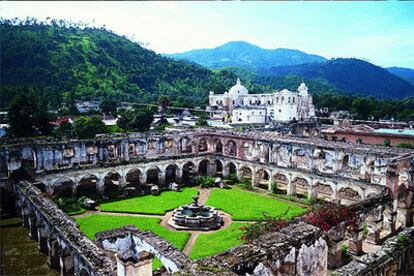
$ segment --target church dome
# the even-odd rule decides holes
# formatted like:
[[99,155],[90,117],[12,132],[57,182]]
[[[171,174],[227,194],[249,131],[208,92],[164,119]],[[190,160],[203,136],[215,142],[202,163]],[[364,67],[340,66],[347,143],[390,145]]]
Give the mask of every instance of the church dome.
[[237,78],[236,86],[235,84],[229,91],[229,95],[235,97],[233,96],[244,95],[248,94],[248,90],[242,85],[239,78]]

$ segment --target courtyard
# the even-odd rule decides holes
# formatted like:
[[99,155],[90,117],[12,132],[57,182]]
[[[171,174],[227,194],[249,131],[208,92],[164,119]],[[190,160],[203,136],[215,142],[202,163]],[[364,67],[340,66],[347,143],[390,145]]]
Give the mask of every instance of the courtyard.
[[[95,239],[95,233],[127,225],[135,225],[139,230],[151,231],[167,240],[181,250],[192,259],[198,259],[217,254],[225,251],[242,243],[240,237],[242,233],[241,227],[259,220],[265,215],[289,219],[304,213],[305,209],[295,202],[283,201],[270,196],[253,191],[247,191],[235,185],[224,189],[217,188],[203,189],[197,187],[191,188],[184,188],[180,191],[165,191],[158,196],[150,195],[140,196],[103,203],[99,207],[97,211],[90,211],[73,216],[79,225],[81,230],[91,239]],[[223,225],[220,229],[208,231],[180,231],[169,227],[166,222],[171,216],[171,211],[179,206],[190,203],[199,190],[200,194],[200,203],[215,207],[225,217]],[[156,259],[153,264],[154,269],[160,267],[161,263]]]

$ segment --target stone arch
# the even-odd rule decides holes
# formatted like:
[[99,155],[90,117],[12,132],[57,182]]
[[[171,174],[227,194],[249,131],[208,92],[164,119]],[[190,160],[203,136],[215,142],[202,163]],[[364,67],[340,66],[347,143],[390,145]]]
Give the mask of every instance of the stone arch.
[[152,184],[159,185],[159,176],[161,172],[161,171],[158,167],[154,166],[149,168],[146,170],[146,183],[148,184]]
[[352,203],[354,203],[359,201],[363,198],[362,197],[359,193],[359,192],[354,189],[345,186],[345,187],[340,188],[337,193],[337,199],[341,201],[341,203],[347,204]]
[[183,165],[182,174],[182,178],[184,182],[190,182],[192,178],[196,175],[197,171],[197,167],[193,162],[189,161]]
[[287,194],[288,190],[288,185],[289,181],[287,177],[284,174],[280,173],[275,173],[273,177],[273,182],[276,183],[277,191],[275,192],[282,194]]
[[217,153],[222,154],[223,152],[223,146],[222,142],[218,139],[215,139],[213,143],[214,145],[214,152]]
[[305,178],[299,177],[295,177],[292,181],[292,186],[294,187],[295,191],[296,194],[300,196],[301,195],[307,197],[310,186],[309,182]]
[[33,149],[29,148],[23,148],[20,154],[21,168],[26,171],[31,171],[36,168],[37,161],[36,154]]
[[239,170],[239,174],[240,178],[249,178],[251,179],[253,175],[253,171],[250,167],[246,166],[242,166]]
[[329,184],[318,181],[313,187],[313,190],[315,194],[318,199],[329,200],[333,198],[334,192],[332,188]]
[[165,169],[165,178],[166,184],[173,183],[178,181],[177,176],[178,173],[177,173],[179,169],[177,165],[173,164],[169,164]]
[[222,162],[220,160],[216,160],[214,161],[216,176],[223,176],[223,171],[224,167]]
[[209,171],[209,164],[210,164],[209,160],[204,159],[204,160],[201,161],[198,166],[198,175],[207,176]]
[[181,152],[184,153],[192,153],[192,146],[191,139],[189,137],[185,136],[180,139],[180,144]]
[[142,177],[142,172],[137,168],[131,168],[126,174],[126,180],[128,184],[127,186],[137,187],[140,186]]
[[76,192],[78,196],[93,196],[97,194],[97,188],[98,178],[97,176],[92,174],[88,174],[81,177],[80,181],[76,188]]
[[267,170],[263,169],[259,169],[255,174],[255,178],[256,182],[255,185],[259,187],[267,190],[269,188],[270,176],[269,172]]
[[103,179],[104,189],[104,195],[109,196],[115,196],[115,194],[119,193],[120,189],[120,185],[122,180],[121,175],[117,172],[115,172],[111,171],[106,174]]
[[61,197],[71,197],[72,195],[73,186],[75,185],[73,181],[69,178],[64,176],[59,176],[59,177],[53,180],[52,182],[53,194],[58,196]]
[[227,144],[226,142],[225,153],[226,155],[236,157],[237,155],[237,146],[236,142],[232,140],[228,140]]
[[198,143],[198,151],[201,152],[207,152],[208,150],[208,143],[206,138],[201,138]]
[[227,162],[226,166],[225,164],[225,169],[227,173],[226,176],[228,176],[232,175],[237,174],[237,169],[236,165],[232,162]]

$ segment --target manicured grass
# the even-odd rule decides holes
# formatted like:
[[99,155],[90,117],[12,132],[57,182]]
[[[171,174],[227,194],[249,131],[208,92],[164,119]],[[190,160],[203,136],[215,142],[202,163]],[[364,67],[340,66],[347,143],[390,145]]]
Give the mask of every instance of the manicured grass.
[[233,222],[229,227],[223,230],[214,233],[208,234],[200,234],[197,239],[190,254],[190,258],[194,259],[198,259],[217,254],[225,251],[238,245],[242,243],[242,242],[239,238],[242,232],[239,228],[247,224],[245,223],[237,223]]
[[[186,232],[176,232],[170,231],[163,227],[159,224],[161,220],[156,218],[138,217],[117,216],[105,215],[98,215],[94,214],[89,216],[75,219],[80,226],[80,229],[90,238],[94,240],[95,238],[95,233],[119,227],[130,224],[134,225],[141,230],[149,230],[162,237],[173,244],[179,249],[182,250],[190,237],[190,234]],[[158,258],[154,258],[153,263],[153,271],[163,266]]]
[[95,233],[115,228],[118,228],[130,224],[135,225],[139,229],[144,231],[149,230],[160,236],[164,238],[173,244],[179,249],[183,249],[183,248],[188,240],[190,234],[186,232],[176,232],[170,231],[164,227],[159,224],[161,220],[157,218],[141,217],[116,216],[106,215],[100,215],[94,214],[86,217],[76,218],[77,222],[80,226],[81,231],[85,233],[90,239],[95,239]]
[[304,209],[294,204],[295,203],[290,204],[283,202],[265,195],[258,194],[254,192],[247,191],[236,188],[232,188],[230,189],[213,189],[211,192],[206,205],[210,205],[222,210],[232,215],[232,220],[257,220],[263,217],[264,212],[273,217],[290,218],[300,215],[305,211]]
[[181,192],[169,191],[162,192],[161,195],[157,196],[149,195],[127,199],[111,202],[101,204],[100,207],[102,211],[135,213],[156,214],[163,215],[168,211],[176,208],[181,205],[187,204],[192,202],[192,196],[197,194],[197,190],[192,188],[184,188]]

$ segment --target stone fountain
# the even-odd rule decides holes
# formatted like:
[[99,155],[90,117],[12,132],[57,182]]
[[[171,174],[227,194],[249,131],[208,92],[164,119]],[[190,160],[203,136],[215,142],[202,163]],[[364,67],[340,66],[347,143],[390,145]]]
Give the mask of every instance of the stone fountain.
[[199,192],[197,195],[192,197],[193,198],[193,202],[187,205],[181,206],[177,208],[173,211],[172,216],[168,222],[169,225],[178,230],[195,230],[204,231],[217,229],[221,227],[223,223],[223,218],[214,207],[209,206],[205,206],[198,202],[199,198]]

